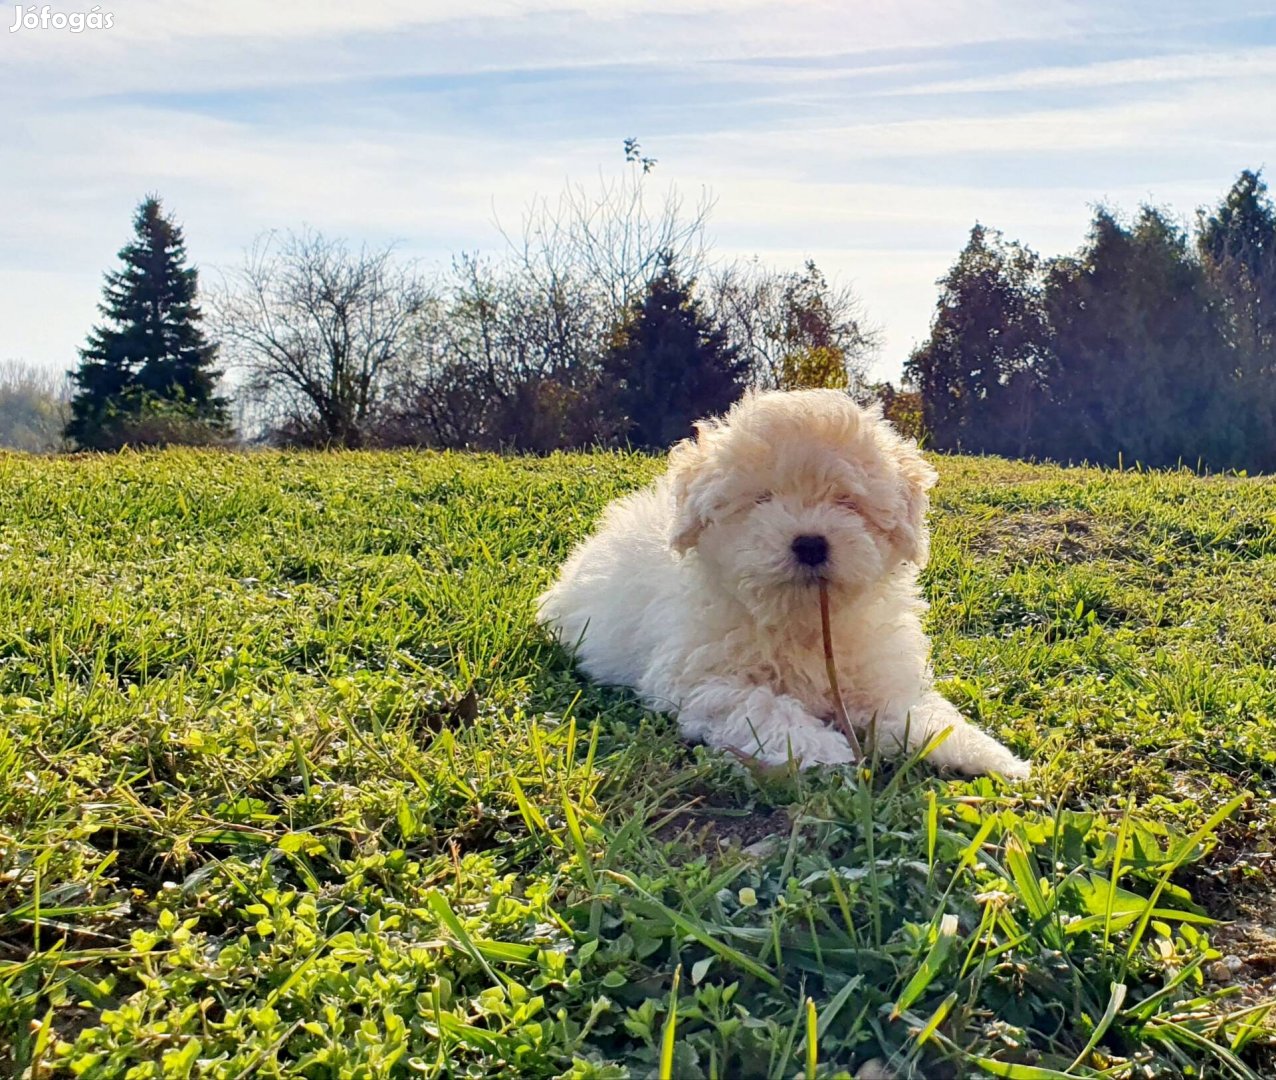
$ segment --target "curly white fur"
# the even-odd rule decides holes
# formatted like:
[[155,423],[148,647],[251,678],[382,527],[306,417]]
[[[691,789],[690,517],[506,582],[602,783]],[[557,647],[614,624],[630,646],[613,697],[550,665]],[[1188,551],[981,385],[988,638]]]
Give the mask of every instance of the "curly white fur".
[[[571,554],[555,584],[539,599],[539,616],[577,656],[585,672],[601,682],[631,686],[651,708],[673,710],[685,736],[773,763],[844,763],[854,760],[848,742],[828,723],[833,714],[819,615],[818,584],[822,578],[829,588],[838,677],[853,725],[889,753],[918,749],[947,728],[948,736],[929,753],[932,764],[968,773],[1026,777],[1029,766],[965,719],[932,688],[916,573],[928,555],[927,492],[937,477],[913,444],[897,435],[876,409],[863,409],[839,391],[753,393],[735,405],[723,419],[698,422],[697,436],[672,448],[667,473],[650,486],[609,505],[596,531]],[[828,558],[816,567],[803,562],[793,543],[798,536],[825,538]]]

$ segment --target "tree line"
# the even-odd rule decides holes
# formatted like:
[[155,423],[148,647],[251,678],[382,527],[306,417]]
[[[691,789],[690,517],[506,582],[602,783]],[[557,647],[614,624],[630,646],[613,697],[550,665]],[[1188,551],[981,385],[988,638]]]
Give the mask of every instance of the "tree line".
[[979,223],[944,279],[929,338],[905,364],[905,378],[921,396],[923,425],[931,446],[944,450],[1093,463],[1271,471],[1276,469],[1276,212],[1259,172],[1245,170],[1215,207],[1198,212],[1190,229],[1176,222],[1162,209],[1145,205],[1129,220],[1106,206],[1096,209],[1086,241],[1075,254],[1045,261],[1029,248]]
[[[121,268],[107,275],[99,324],[80,353],[66,434],[81,449],[230,439],[234,406],[241,434],[299,446],[413,446],[535,452],[610,444],[660,449],[689,433],[692,419],[726,409],[748,387],[840,386],[867,394],[866,370],[878,341],[851,289],[830,283],[813,262],[798,271],[777,271],[755,262],[714,263],[705,234],[710,201],[688,205],[674,188],[654,196],[649,178],[654,162],[629,140],[623,176],[592,189],[572,184],[558,200],[534,203],[497,258],[462,253],[443,271],[429,274],[388,248],[354,247],[311,230],[266,234],[196,302],[197,272],[187,265],[182,231],[152,195],[136,211],[133,240],[120,252]],[[222,368],[235,373],[233,402],[218,390]]]
[[56,427],[78,449],[254,440],[301,446],[413,446],[527,452],[610,445],[661,448],[687,434],[691,419],[724,409],[748,387],[835,386],[881,402],[894,422],[935,449],[1055,460],[1276,470],[1276,212],[1259,172],[1244,170],[1223,198],[1185,227],[1161,209],[1145,205],[1130,219],[1101,206],[1079,251],[1050,260],[980,223],[943,279],[929,339],[906,360],[902,387],[869,383],[866,372],[879,340],[852,290],[829,282],[814,263],[783,272],[752,261],[715,262],[707,240],[708,198],[689,205],[673,187],[658,195],[650,189],[653,161],[629,140],[624,174],[532,205],[497,257],[463,253],[432,274],[386,248],[354,247],[311,230],[267,234],[201,293],[180,229],[153,195],[140,204],[118,268],[106,276],[100,324],[88,335],[67,403],[23,368],[0,380],[0,411],[29,449]]

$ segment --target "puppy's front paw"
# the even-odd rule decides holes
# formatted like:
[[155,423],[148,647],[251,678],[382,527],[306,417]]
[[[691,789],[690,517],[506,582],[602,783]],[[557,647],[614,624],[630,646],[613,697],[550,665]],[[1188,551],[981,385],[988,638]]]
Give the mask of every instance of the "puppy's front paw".
[[857,759],[846,739],[838,732],[820,727],[805,726],[799,729],[790,731],[784,744],[769,746],[763,758],[771,764],[784,764],[791,758],[804,769],[824,765],[852,764]]
[[952,765],[957,771],[969,776],[995,774],[1009,780],[1025,780],[1031,776],[1031,765],[991,738],[987,738],[987,742],[982,743]]
[[947,728],[947,733],[930,752],[928,759],[934,766],[970,776],[997,774],[1007,779],[1021,780],[1029,777],[1031,770],[1029,763],[1019,758],[993,737],[965,720],[954,707],[936,694],[932,695],[913,711],[914,721],[919,722],[918,731],[928,737]]
[[843,764],[855,762],[856,758],[843,735],[826,727],[795,698],[773,693],[765,687],[750,686],[732,690],[729,712],[707,709],[707,705],[722,705],[722,693],[715,702],[712,695],[702,692],[691,708],[679,713],[679,723],[686,735],[702,738],[712,746],[730,750],[767,766],[784,766],[794,761],[804,768],[825,764]]
[[995,766],[990,770],[1007,779],[1022,780],[1028,779],[1031,774],[1031,764],[1007,751],[1006,757],[1004,762]]

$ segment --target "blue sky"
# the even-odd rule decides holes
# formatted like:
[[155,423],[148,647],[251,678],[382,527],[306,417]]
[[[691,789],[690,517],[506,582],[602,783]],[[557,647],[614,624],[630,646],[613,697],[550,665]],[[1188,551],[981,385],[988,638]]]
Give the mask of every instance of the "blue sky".
[[[659,162],[653,181],[717,199],[709,228],[718,255],[757,255],[776,267],[797,267],[808,257],[856,290],[885,337],[876,372],[894,378],[907,352],[926,335],[940,277],[977,219],[1052,255],[1080,244],[1094,203],[1169,205],[1184,217],[1219,197],[1242,168],[1272,165],[1276,152],[1276,3],[1014,3],[980,0],[783,3],[742,0],[477,0],[473,3],[102,0],[114,25],[78,34],[52,28],[12,32],[17,6],[0,3],[0,356],[68,367],[94,318],[101,280],[128,235],[131,209],[147,191],[158,191],[185,226],[189,253],[206,275],[233,264],[261,230],[307,224],[354,241],[397,242],[403,254],[442,267],[456,250],[501,250],[496,220],[513,225],[532,199],[621,168],[621,140],[634,135]],[[88,11],[94,4],[68,0],[50,12]]]

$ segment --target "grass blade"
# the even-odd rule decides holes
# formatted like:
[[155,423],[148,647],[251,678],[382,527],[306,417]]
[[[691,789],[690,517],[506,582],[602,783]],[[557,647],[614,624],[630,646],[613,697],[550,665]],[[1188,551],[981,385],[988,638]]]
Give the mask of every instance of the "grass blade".
[[1071,1072],[1079,1067],[1096,1047],[1115,1019],[1123,1004],[1128,991],[1127,985],[1121,983],[1112,983],[1109,1001],[1104,1013],[1084,1047],[1066,1071]]
[[942,969],[954,943],[958,927],[957,915],[946,914],[941,919],[931,944],[917,971],[912,976],[892,1007],[890,1018],[894,1021],[923,994]]
[[659,1080],[674,1080],[673,1066],[677,1020],[678,997],[682,968],[680,963],[675,970],[673,977],[666,1020],[662,1031],[659,1070]]

